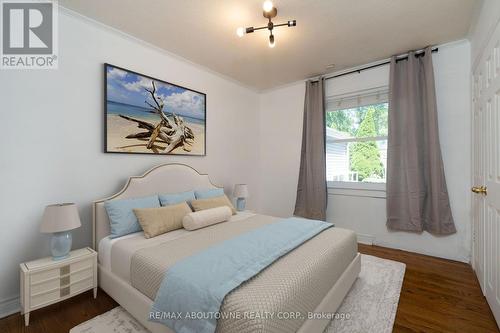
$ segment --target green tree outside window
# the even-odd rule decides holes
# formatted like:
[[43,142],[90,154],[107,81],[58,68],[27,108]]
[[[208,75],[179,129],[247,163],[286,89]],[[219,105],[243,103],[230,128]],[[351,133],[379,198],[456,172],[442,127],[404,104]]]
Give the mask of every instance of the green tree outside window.
[[[379,178],[383,177],[383,165],[380,160],[380,154],[376,142],[372,141],[368,141],[364,142],[360,142],[352,143],[350,148],[352,152],[350,162],[352,171],[358,172],[358,180],[362,181],[367,178]],[[373,107],[369,107],[356,133],[356,137],[360,138],[367,137],[373,137],[377,136],[376,114],[380,111]]]

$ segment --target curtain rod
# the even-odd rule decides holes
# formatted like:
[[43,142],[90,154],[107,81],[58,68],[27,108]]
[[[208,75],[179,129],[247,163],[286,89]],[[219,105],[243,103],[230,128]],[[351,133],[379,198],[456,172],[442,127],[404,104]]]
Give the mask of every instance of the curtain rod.
[[[385,61],[364,67],[363,67],[346,72],[330,76],[325,76],[325,80],[327,80],[355,73],[359,73],[366,70],[378,67],[385,65],[390,64],[391,60],[390,59]],[[409,54],[408,53],[396,56],[397,61],[408,59]],[[425,54],[425,49],[423,49],[415,52],[415,56],[420,56],[424,54]],[[436,48],[431,49],[432,53],[438,52],[439,48],[436,47]],[[312,81],[318,81],[316,80],[318,79],[314,80]]]

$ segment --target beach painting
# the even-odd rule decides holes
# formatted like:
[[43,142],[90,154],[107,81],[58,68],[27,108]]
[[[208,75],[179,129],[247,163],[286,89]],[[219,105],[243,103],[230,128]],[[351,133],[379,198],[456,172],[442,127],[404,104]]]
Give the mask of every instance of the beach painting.
[[185,155],[193,155],[204,156],[206,152],[206,94],[196,91],[105,63],[105,152],[112,153],[123,153]]

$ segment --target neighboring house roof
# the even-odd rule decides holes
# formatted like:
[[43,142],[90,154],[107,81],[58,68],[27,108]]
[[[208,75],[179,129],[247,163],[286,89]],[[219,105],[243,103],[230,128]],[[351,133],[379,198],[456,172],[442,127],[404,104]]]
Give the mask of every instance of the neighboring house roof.
[[342,132],[332,128],[327,127],[326,130],[326,135],[328,140],[329,140],[348,139],[353,137],[348,133],[346,132]]

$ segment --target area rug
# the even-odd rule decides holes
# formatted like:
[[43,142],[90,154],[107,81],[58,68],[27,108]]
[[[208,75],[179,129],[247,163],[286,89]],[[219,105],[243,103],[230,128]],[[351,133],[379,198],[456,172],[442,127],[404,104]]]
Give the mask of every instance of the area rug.
[[325,329],[325,333],[335,333],[339,332],[346,333],[371,332],[378,333],[388,333],[392,332],[397,309],[406,266],[405,264],[398,262],[379,258],[367,255],[362,255],[361,260],[361,271],[359,276],[337,311],[337,319],[332,320],[329,326]]
[[[405,270],[405,265],[402,263],[383,259],[367,255],[361,255],[361,272],[329,325],[325,330],[325,333],[348,333],[369,332],[384,333],[392,332]],[[70,333],[150,333],[145,328],[121,307],[117,307],[112,310],[79,325],[70,330]]]

